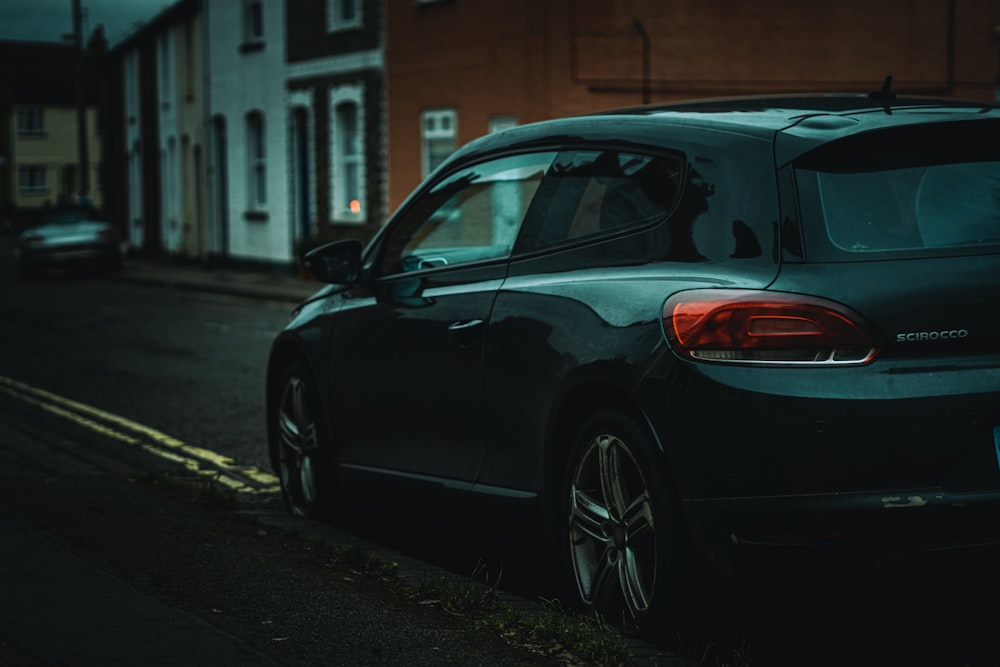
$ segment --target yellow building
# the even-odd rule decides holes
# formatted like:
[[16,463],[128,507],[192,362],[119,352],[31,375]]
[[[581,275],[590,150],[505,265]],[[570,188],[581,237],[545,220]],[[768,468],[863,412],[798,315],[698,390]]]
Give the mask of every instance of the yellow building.
[[[0,41],[0,62],[17,64],[0,69],[0,215],[7,217],[24,217],[45,207],[78,201],[82,196],[99,209],[102,204],[101,162],[102,156],[98,108],[99,88],[94,77],[78,79],[78,73],[92,71],[81,53],[72,46],[60,43],[9,41]],[[82,151],[79,139],[79,99],[84,101],[82,118],[85,124],[86,150]],[[80,166],[85,161],[85,178]]]
[[[83,194],[79,168],[78,117],[76,106],[25,104],[14,104],[10,114],[12,149],[9,160],[10,172],[13,181],[11,191],[13,206],[19,209],[32,209],[76,200]],[[86,109],[86,131],[88,142],[88,197],[96,207],[101,207],[101,191],[100,174],[101,146],[96,126],[97,115],[95,107]]]

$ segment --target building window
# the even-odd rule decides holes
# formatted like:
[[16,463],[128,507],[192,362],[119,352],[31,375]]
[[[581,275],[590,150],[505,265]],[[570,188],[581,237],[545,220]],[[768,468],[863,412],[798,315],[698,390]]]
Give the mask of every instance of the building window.
[[331,159],[332,163],[331,196],[332,219],[336,222],[347,223],[364,223],[367,217],[365,162],[363,87],[358,85],[336,87],[331,93]]
[[142,193],[141,189],[142,171],[141,154],[138,140],[133,140],[132,147],[128,154],[128,172],[127,195],[129,218],[135,226],[141,224],[142,208]]
[[489,117],[488,125],[488,133],[494,133],[517,126],[517,117],[513,115],[501,115]]
[[38,136],[44,134],[44,114],[42,108],[25,108],[18,110],[18,134],[22,136]]
[[360,0],[327,0],[328,31],[332,32],[342,30],[359,28],[362,24],[362,13]]
[[46,180],[46,167],[42,165],[19,165],[19,190],[24,193],[41,193],[47,191]]
[[180,196],[178,184],[179,168],[177,158],[177,140],[172,136],[167,139],[167,148],[164,157],[165,161],[164,174],[164,185],[163,190],[165,194],[164,213],[167,220],[176,225],[178,202]]
[[254,111],[247,114],[247,161],[249,182],[248,187],[248,208],[253,211],[262,209],[267,203],[266,149],[264,118],[262,112]]
[[185,101],[190,102],[194,100],[195,94],[195,85],[196,79],[194,69],[195,62],[194,43],[194,26],[192,20],[188,19],[184,25],[184,67],[186,83]]
[[170,103],[173,98],[173,58],[171,38],[170,35],[163,35],[159,40],[159,91],[161,106],[162,110],[166,110],[170,108]]
[[422,172],[424,179],[455,150],[457,138],[457,116],[454,109],[440,109],[422,112]]
[[244,0],[243,5],[243,39],[245,44],[258,43],[263,42],[264,38],[264,29],[263,0]]

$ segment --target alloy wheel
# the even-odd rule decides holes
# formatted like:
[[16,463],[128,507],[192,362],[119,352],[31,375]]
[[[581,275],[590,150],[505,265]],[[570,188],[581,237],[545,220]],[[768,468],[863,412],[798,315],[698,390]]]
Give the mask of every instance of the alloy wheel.
[[298,515],[310,515],[317,504],[319,491],[317,458],[319,453],[316,421],[311,411],[307,384],[299,377],[291,374],[284,384],[279,404],[278,422],[279,448],[279,474],[281,483],[291,510]]
[[585,444],[572,472],[568,513],[570,550],[573,572],[580,597],[585,604],[602,614],[608,622],[620,622],[628,629],[638,629],[651,607],[657,571],[656,527],[652,500],[642,470],[629,446],[620,437],[607,433],[598,433]]

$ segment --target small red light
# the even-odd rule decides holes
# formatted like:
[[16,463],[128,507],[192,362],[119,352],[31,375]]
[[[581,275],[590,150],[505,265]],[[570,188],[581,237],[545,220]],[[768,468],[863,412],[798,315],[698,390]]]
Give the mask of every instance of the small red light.
[[361,205],[359,200],[355,199],[350,202],[349,207],[351,214],[360,214],[361,210]]

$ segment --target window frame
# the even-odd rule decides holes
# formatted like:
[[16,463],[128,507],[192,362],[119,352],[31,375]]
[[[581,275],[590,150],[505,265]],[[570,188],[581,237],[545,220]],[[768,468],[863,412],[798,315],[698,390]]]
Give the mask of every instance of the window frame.
[[[330,219],[337,224],[365,224],[368,219],[367,182],[367,139],[365,121],[364,86],[360,84],[351,84],[334,87],[330,92],[329,123],[330,130],[329,143],[330,166],[331,172],[329,198],[330,204]],[[355,152],[350,153],[344,148],[340,110],[346,107],[353,107],[355,111],[354,120]],[[347,195],[348,183],[348,169],[352,169],[356,174],[357,184],[357,198],[361,208],[356,212],[351,211],[350,203],[352,199]]]
[[[363,27],[363,4],[361,0],[327,0],[326,4],[327,26],[327,32],[330,33],[357,29]],[[354,16],[349,18],[343,18],[340,11],[345,1],[351,3]]]
[[519,123],[518,118],[515,114],[501,114],[491,116],[488,120],[488,126],[487,130],[489,134],[500,132],[518,126]]
[[[34,195],[47,193],[49,189],[47,175],[48,169],[47,165],[33,164],[20,164],[18,167],[18,192],[27,195]],[[39,174],[41,178],[36,178]]]
[[158,37],[157,43],[158,73],[158,80],[159,94],[161,105],[161,109],[166,110],[170,108],[170,101],[172,97],[173,64],[172,60],[171,35],[169,32]]
[[40,137],[46,135],[45,126],[45,113],[42,107],[33,107],[18,107],[17,116],[17,128],[18,136],[23,137]]
[[[500,154],[462,165],[423,187],[410,203],[395,216],[380,238],[376,252],[366,263],[377,278],[393,278],[417,271],[438,269],[442,270],[500,261],[508,261],[514,252],[521,232],[528,219],[533,202],[559,152],[555,149],[539,149]],[[479,235],[483,239],[465,238],[461,240],[487,240],[487,243],[464,243],[444,248],[428,247],[441,253],[441,257],[419,258],[416,265],[398,270],[388,266],[394,263],[403,264],[411,240],[402,241],[400,235],[432,237],[438,229],[422,230],[444,211],[445,217],[461,219],[462,214],[489,205],[490,224],[488,228],[481,225],[472,228],[472,237]],[[497,186],[509,184],[519,188],[531,183],[531,178],[498,178],[505,175],[538,167],[538,179],[529,192],[519,192],[519,217],[513,230],[497,243],[497,201],[512,202],[511,196],[495,197]],[[443,258],[466,249],[473,251],[469,259],[457,262],[448,262]],[[494,246],[505,249],[498,253],[476,256],[473,249]],[[399,258],[388,254],[393,247],[398,248]],[[473,190],[480,190],[463,199],[461,195]],[[464,238],[469,227],[464,226],[460,235]],[[472,175],[481,177],[462,182]],[[458,205],[450,206],[457,199]]]
[[243,0],[241,15],[242,40],[241,51],[245,52],[263,49],[265,38],[264,0]]
[[[422,178],[425,179],[458,148],[458,117],[456,108],[436,108],[422,111],[420,116],[421,148],[421,170]],[[444,140],[451,140],[451,147],[447,155],[438,159],[432,154],[431,143]],[[440,120],[448,119],[448,127],[443,130],[440,126]],[[429,128],[429,121],[434,124],[434,128]]]
[[[630,234],[656,226],[672,216],[684,194],[686,173],[688,168],[686,157],[682,152],[665,149],[661,151],[653,150],[647,151],[637,150],[633,147],[608,145],[585,145],[563,146],[557,149],[558,154],[554,163],[567,156],[578,158],[592,153],[601,156],[613,153],[623,156],[648,160],[650,164],[659,163],[659,168],[667,168],[672,164],[676,167],[674,190],[669,204],[663,205],[661,211],[648,214],[631,224],[603,226],[599,221],[592,231],[574,233],[586,197],[593,194],[592,188],[596,182],[608,180],[606,175],[594,173],[587,176],[588,181],[574,200],[574,216],[566,223],[566,235],[546,241],[544,225],[549,218],[548,212],[561,189],[557,176],[547,173],[519,234],[514,255],[527,255],[548,252],[571,246],[598,242],[617,236]],[[601,204],[596,215],[601,216],[605,203],[606,191],[601,191]],[[598,158],[589,163],[595,167]]]
[[261,212],[265,210],[268,202],[267,184],[267,148],[266,121],[262,110],[252,110],[246,113],[246,125],[247,147],[246,155],[247,183],[247,212]]

